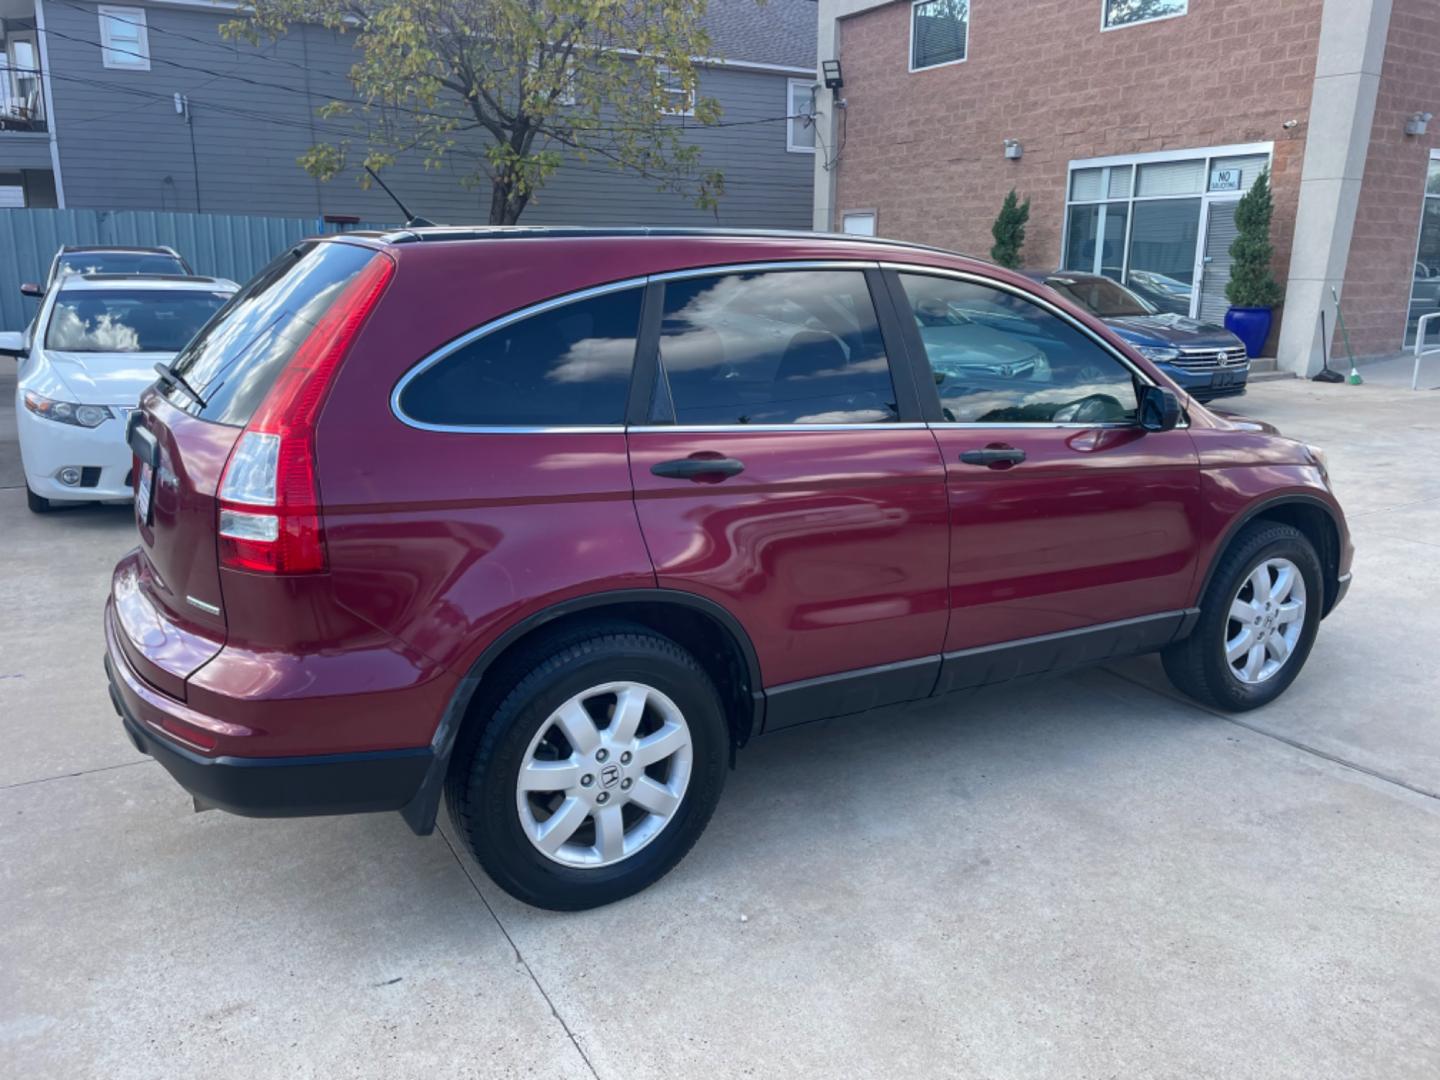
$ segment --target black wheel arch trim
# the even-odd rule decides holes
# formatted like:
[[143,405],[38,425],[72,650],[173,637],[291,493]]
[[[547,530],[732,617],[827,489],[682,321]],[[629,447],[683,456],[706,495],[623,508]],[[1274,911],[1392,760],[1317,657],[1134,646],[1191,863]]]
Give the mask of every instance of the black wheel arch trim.
[[735,640],[746,665],[750,689],[752,732],[759,733],[764,725],[765,700],[758,657],[754,645],[741,623],[720,604],[696,593],[659,587],[643,587],[590,593],[556,602],[511,625],[483,650],[470,667],[446,707],[431,743],[432,758],[428,771],[413,799],[400,812],[417,835],[429,835],[434,829],[449,762],[460,727],[486,672],[510,646],[534,631],[569,615],[624,604],[668,604],[688,609],[713,619]]
[[[1323,511],[1335,530],[1337,541],[1343,534],[1342,524],[1333,506],[1318,496],[1300,492],[1290,493],[1264,498],[1248,507],[1229,525],[1219,541],[1194,597],[1195,604],[1198,608],[1210,586],[1221,559],[1241,530],[1267,512],[1286,506],[1300,505]],[[1336,581],[1325,581],[1326,595],[1322,616],[1328,615],[1339,599],[1339,550],[1336,554]],[[1329,572],[1323,561],[1324,552],[1316,552],[1322,559],[1322,571]]]

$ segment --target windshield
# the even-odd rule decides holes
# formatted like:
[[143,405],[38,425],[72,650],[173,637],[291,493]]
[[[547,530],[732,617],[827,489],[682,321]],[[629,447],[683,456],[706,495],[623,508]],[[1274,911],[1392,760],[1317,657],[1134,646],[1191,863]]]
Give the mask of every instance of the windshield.
[[158,253],[115,251],[81,252],[69,252],[60,256],[57,274],[113,273],[132,275],[189,275],[189,270],[177,256]]
[[1060,292],[1099,318],[1112,318],[1153,315],[1158,310],[1124,287],[1106,278],[1092,278],[1074,279],[1062,277],[1054,277],[1047,280],[1046,284]]
[[76,289],[63,292],[56,300],[46,332],[45,347],[50,350],[76,352],[178,352],[228,299],[227,291],[132,289]]

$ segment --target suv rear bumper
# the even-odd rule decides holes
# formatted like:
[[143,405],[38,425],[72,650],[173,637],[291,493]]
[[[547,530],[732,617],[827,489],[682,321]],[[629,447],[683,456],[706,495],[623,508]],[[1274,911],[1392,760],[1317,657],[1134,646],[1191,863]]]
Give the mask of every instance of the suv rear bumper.
[[324,755],[270,757],[206,756],[160,733],[167,716],[184,724],[185,705],[168,701],[142,683],[119,650],[108,611],[106,619],[107,654],[104,661],[111,700],[131,742],[142,752],[154,757],[178,783],[203,804],[251,817],[288,817],[398,810],[412,800],[431,763],[434,754],[429,747]]

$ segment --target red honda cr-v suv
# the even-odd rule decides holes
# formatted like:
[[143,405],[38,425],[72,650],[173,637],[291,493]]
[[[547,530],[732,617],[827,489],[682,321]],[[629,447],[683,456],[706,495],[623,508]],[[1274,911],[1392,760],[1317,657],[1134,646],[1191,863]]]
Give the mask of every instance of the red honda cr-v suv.
[[1156,650],[1177,686],[1214,707],[1238,711],[1270,702],[1300,673],[1321,620],[1347,590],[1352,548],[1319,452],[1258,425],[1226,421],[1188,400],[1101,324],[1024,277],[934,249],[841,237],[703,232],[426,229],[302,243],[266,268],[209,323],[147,394],[132,422],[140,545],[118,564],[105,614],[111,696],[130,736],[203,803],[258,817],[399,809],[418,834],[432,831],[441,795],[484,868],[515,897],[550,908],[585,908],[636,892],[678,863],[712,815],[734,750],[760,732]]

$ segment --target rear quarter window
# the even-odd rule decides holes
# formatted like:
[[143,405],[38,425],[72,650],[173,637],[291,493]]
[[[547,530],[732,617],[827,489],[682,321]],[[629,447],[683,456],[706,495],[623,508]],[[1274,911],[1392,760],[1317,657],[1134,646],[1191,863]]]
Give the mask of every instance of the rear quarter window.
[[176,370],[206,401],[201,407],[178,389],[169,390],[169,402],[209,421],[243,427],[316,322],[346,286],[372,258],[381,257],[374,249],[344,242],[312,242],[289,249],[251,279],[193,339],[173,363]]
[[447,348],[406,377],[397,396],[398,412],[410,423],[442,427],[610,426],[623,423],[636,343],[643,289],[633,286],[580,300],[561,302],[478,331]]

